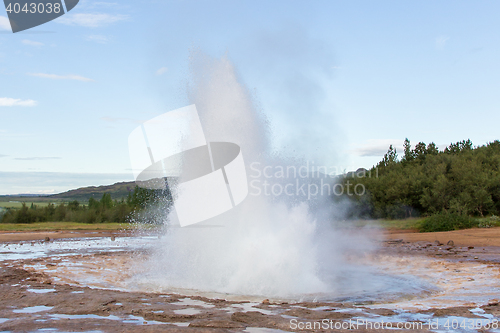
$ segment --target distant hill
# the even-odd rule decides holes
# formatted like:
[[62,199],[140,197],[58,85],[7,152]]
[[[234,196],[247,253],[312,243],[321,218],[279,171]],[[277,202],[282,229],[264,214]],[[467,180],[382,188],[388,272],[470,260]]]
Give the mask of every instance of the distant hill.
[[46,196],[46,198],[54,199],[58,199],[64,201],[70,201],[74,200],[83,201],[88,201],[90,197],[94,197],[96,199],[100,199],[104,193],[109,193],[112,199],[119,199],[126,198],[129,192],[133,191],[135,187],[135,182],[120,182],[112,185],[96,186],[83,187],[78,189],[72,190],[57,194]]
[[74,190],[70,190],[65,192],[51,195],[22,194],[18,195],[6,195],[0,196],[0,201],[40,202],[59,202],[64,201],[66,202],[76,200],[82,202],[87,202],[91,196],[96,199],[100,199],[104,193],[109,193],[112,199],[118,199],[126,198],[129,192],[133,191],[136,185],[135,182],[120,182],[112,185],[96,186],[83,187]]

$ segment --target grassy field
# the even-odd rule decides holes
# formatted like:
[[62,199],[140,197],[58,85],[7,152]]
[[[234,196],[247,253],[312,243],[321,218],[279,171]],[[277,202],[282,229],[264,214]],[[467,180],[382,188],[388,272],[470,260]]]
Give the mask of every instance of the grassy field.
[[93,224],[73,222],[39,222],[41,223],[18,224],[14,224],[0,223],[0,231],[55,231],[62,230],[66,231],[69,230],[116,230],[131,229],[135,228],[135,225],[127,223],[97,223]]
[[420,224],[425,218],[407,218],[409,219],[391,220],[387,219],[369,220],[359,220],[347,221],[349,226],[353,227],[357,227],[376,226],[386,229],[403,230],[418,230]]
[[[383,219],[377,220],[357,222],[359,226],[364,226],[370,224],[374,224],[379,226],[385,229],[392,230],[415,230],[413,231],[421,230],[422,232],[423,223],[426,218],[407,218],[409,219],[391,220]],[[500,227],[500,218],[493,216],[488,217],[476,217],[473,219],[475,222],[472,227],[487,228],[496,227]],[[454,229],[462,229],[458,226],[455,226]]]
[[420,223],[425,219],[423,218],[407,218],[409,219],[393,220],[387,220],[383,219],[377,221],[381,226],[387,229],[409,230],[415,230],[419,229]]
[[[18,209],[22,207],[22,201],[0,201],[0,207],[5,208],[13,208]],[[46,202],[40,201],[34,202],[30,201],[29,202],[25,202],[28,208],[29,207],[30,207],[32,203],[38,207],[44,207],[48,206],[51,202],[45,201]],[[58,204],[62,202],[54,201],[52,203]]]

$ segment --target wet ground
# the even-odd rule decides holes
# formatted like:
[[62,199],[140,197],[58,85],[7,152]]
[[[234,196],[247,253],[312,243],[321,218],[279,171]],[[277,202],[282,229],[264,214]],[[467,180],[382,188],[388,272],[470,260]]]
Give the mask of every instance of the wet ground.
[[401,331],[464,332],[499,332],[500,307],[497,300],[500,295],[500,248],[446,245],[439,242],[407,242],[401,239],[383,242],[379,251],[372,256],[364,258],[366,265],[375,265],[389,275],[421,281],[415,285],[433,287],[392,298],[384,296],[358,300],[346,298],[328,302],[302,302],[298,300],[269,300],[257,297],[203,294],[195,292],[175,293],[158,290],[147,290],[147,286],[135,286],[127,282],[136,272],[134,262],[148,255],[147,243],[154,242],[155,237],[92,238],[48,241],[26,241],[0,244],[0,331],[25,332],[152,332],[170,330],[176,331],[237,332],[322,331],[354,332],[359,331],[385,331],[397,329]]

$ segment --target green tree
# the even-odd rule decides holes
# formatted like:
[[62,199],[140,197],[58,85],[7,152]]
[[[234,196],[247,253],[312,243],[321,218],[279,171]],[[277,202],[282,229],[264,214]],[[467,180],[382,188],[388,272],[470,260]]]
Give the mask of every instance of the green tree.
[[80,203],[76,200],[69,202],[67,206],[68,209],[74,211],[78,210],[80,207]]
[[407,163],[413,161],[414,157],[414,154],[411,148],[410,140],[407,138],[406,137],[403,145],[404,149],[404,154],[402,160],[403,163]]
[[96,209],[96,210],[100,209],[100,205],[99,201],[96,200],[92,197],[90,197],[88,203],[89,210],[90,209]]
[[446,148],[444,152],[450,154],[454,154],[466,151],[470,151],[473,149],[472,142],[469,138],[468,140],[458,141],[460,142],[450,144],[450,146]]
[[360,183],[364,185],[368,196],[364,198],[353,197],[357,207],[362,207],[364,211],[369,211],[370,216],[375,218],[386,217],[407,217],[419,215],[430,215],[442,212],[467,216],[485,216],[493,214],[500,215],[500,141],[495,141],[479,147],[473,147],[471,140],[465,140],[452,144],[443,151],[439,151],[434,143],[426,144],[420,141],[411,151],[410,141],[405,139],[405,156],[398,162],[396,150],[391,145],[379,164],[367,172],[378,176],[361,178],[355,177],[350,172],[342,181],[345,187],[348,182],[355,185]]
[[391,165],[397,162],[397,159],[398,157],[396,149],[391,145],[390,145],[388,150],[383,159],[377,166],[380,167],[386,167]]
[[412,153],[413,156],[415,160],[416,160],[420,163],[423,163],[425,159],[427,154],[428,154],[426,144],[422,142],[419,142],[415,147]]
[[439,151],[435,143],[433,142],[432,142],[427,145],[427,154],[430,155],[436,155],[440,152]]
[[104,210],[109,209],[111,209],[113,206],[113,201],[110,194],[108,193],[104,193],[100,201],[101,206]]

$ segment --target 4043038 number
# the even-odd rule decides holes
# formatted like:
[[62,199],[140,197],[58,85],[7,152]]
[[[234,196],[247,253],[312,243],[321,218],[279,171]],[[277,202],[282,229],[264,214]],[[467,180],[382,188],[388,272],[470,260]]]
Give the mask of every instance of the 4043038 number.
[[18,3],[9,3],[6,9],[7,13],[22,13],[20,12],[36,14],[37,13],[46,13],[48,14],[55,13],[57,14],[61,12],[61,3],[48,3],[26,3],[22,5]]

